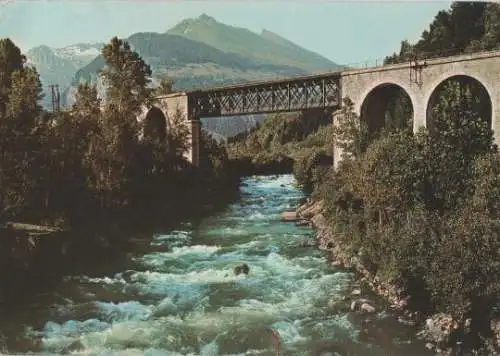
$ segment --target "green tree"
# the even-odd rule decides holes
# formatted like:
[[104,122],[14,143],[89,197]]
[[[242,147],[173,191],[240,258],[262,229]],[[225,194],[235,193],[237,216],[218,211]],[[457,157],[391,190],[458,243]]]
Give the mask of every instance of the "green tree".
[[79,85],[76,95],[76,100],[72,107],[73,114],[79,117],[86,118],[91,118],[96,119],[100,116],[101,112],[101,100],[99,99],[97,90],[96,86],[88,83],[84,83]]
[[399,90],[397,94],[393,97],[392,97],[387,106],[386,111],[384,122],[384,126],[383,130],[387,132],[405,131],[409,133],[413,132],[413,109],[412,105],[411,100],[408,95],[401,90]]
[[151,80],[151,69],[149,65],[144,62],[137,52],[133,51],[128,42],[119,39],[115,36],[102,50],[106,65],[101,72],[107,86],[106,97],[106,103],[115,107],[119,113],[128,113],[135,115],[139,113],[141,106],[149,100],[152,92],[148,86]]
[[385,59],[385,64],[405,62],[415,57],[422,59],[435,57],[455,55],[462,53],[468,53],[497,48],[500,44],[500,29],[499,25],[500,11],[500,4],[484,2],[453,2],[449,10],[439,11],[428,29],[422,32],[421,37],[415,44],[411,44],[406,41],[402,41],[399,54],[395,53]]
[[481,40],[480,39],[481,44],[480,49],[485,50],[491,50],[499,47],[500,41],[500,4],[496,3],[487,3],[486,8],[484,14],[484,34]]
[[17,46],[8,38],[0,39],[0,114],[4,112],[11,86],[11,77],[14,72],[21,71],[26,59]]
[[335,145],[343,150],[343,159],[351,157],[359,157],[366,148],[368,143],[368,128],[365,122],[361,120],[354,112],[354,103],[348,98],[344,98],[342,107],[340,113],[336,117],[337,122],[334,122],[333,134]]
[[191,141],[190,143],[191,131],[190,122],[186,118],[184,114],[178,109],[169,119],[167,134],[166,138],[168,150],[169,154],[176,156],[181,156],[191,148]]
[[393,64],[403,62],[408,62],[414,59],[415,59],[416,55],[415,50],[415,46],[411,44],[406,40],[405,40],[401,42],[399,54],[395,53],[391,56],[386,57],[384,60],[384,65],[391,64]]
[[[128,43],[115,37],[102,50],[106,65],[102,73],[106,86],[106,104],[98,130],[90,139],[90,143],[84,160],[86,166],[92,173],[92,178],[88,183],[89,187],[95,196],[99,197],[101,208],[105,209],[118,210],[131,205],[133,200],[134,184],[142,183],[133,180],[138,178],[138,170],[142,167],[137,158],[140,150],[138,135],[139,127],[136,117],[142,106],[148,104],[151,98],[151,90],[147,87],[150,82],[151,69],[136,52],[131,49]],[[79,91],[79,98],[74,109],[83,113],[94,110],[93,114],[97,114],[97,108],[91,108],[99,103],[94,87],[82,86]]]
[[92,180],[88,183],[94,195],[99,196],[101,208],[113,210],[118,210],[131,203],[132,178],[134,177],[137,165],[136,156],[138,144],[136,127],[128,121],[123,121],[123,115],[113,108],[106,110],[105,119],[100,126],[100,130],[96,134],[91,137],[89,149],[86,155],[85,161],[92,173]]
[[15,126],[17,129],[24,128],[23,133],[27,133],[35,124],[35,122],[41,113],[41,107],[39,103],[43,96],[42,88],[38,73],[35,68],[24,68],[11,74],[11,87],[8,96],[6,108],[6,118],[9,119],[14,120],[19,124]]
[[167,75],[161,75],[159,84],[157,88],[155,88],[154,94],[157,95],[164,95],[172,93],[173,91],[174,80],[170,77]]
[[470,86],[456,81],[449,81],[441,93],[439,101],[432,109],[432,119],[429,123],[430,136],[424,139],[423,146],[426,168],[429,172],[427,186],[432,188],[432,193],[425,195],[430,207],[447,210],[462,204],[471,188],[469,184],[470,178],[472,161],[479,154],[493,151],[495,148],[493,144],[493,133],[489,122],[484,118],[480,116],[483,103],[478,92],[474,93]]
[[[3,106],[5,110],[2,114],[3,118],[0,122],[0,166],[1,204],[8,209],[23,206],[36,206],[40,200],[42,188],[43,172],[46,167],[44,160],[45,156],[42,149],[44,125],[40,121],[41,108],[38,102],[41,97],[42,90],[38,75],[34,68],[23,68],[14,70],[10,75],[9,88],[3,87],[3,94],[7,93],[7,99]],[[7,46],[16,54],[15,46]],[[19,56],[13,55],[11,60],[19,60]],[[17,67],[12,65],[6,65],[11,69]]]

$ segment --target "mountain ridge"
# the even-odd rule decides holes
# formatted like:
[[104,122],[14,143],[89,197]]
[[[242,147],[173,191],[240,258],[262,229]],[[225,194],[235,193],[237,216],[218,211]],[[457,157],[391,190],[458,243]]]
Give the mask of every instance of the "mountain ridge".
[[[251,57],[260,59],[266,62],[276,62],[280,64],[287,64],[296,67],[308,70],[313,70],[330,69],[332,65],[336,65],[334,62],[314,52],[308,50],[268,30],[263,30],[260,35],[245,28],[223,24],[219,22],[214,18],[203,13],[199,17],[184,19],[165,33],[174,34],[202,42],[223,51],[237,53]],[[265,37],[273,34],[274,41],[270,41]],[[287,51],[286,55],[283,55],[283,50]],[[276,49],[276,45],[283,47]],[[293,48],[292,52],[288,51]],[[281,41],[277,41],[278,37]]]

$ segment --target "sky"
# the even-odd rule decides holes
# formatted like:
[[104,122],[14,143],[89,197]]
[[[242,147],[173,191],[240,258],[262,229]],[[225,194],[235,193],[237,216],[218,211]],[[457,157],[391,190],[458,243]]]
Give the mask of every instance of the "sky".
[[184,0],[180,1],[106,0],[0,0],[0,38],[9,37],[25,52],[29,49],[42,44],[54,47],[61,47],[80,42],[91,43],[106,42],[113,36],[124,38],[136,32],[165,32],[183,19],[197,17],[204,13],[225,24],[246,28],[259,33],[263,28],[272,31],[339,64],[348,64],[381,59],[399,49],[400,42],[405,39],[412,41],[417,40],[439,10],[450,8],[450,1],[393,2],[343,1],[267,1],[259,0],[235,1],[200,1]]

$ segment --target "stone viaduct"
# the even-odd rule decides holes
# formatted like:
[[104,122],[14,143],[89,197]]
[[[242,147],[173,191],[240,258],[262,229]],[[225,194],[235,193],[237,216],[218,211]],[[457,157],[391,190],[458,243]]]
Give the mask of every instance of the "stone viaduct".
[[[189,152],[185,156],[196,166],[199,161],[199,141],[201,129],[200,118],[266,113],[288,112],[319,108],[334,110],[340,109],[342,98],[348,97],[354,102],[355,110],[362,119],[383,121],[388,102],[395,91],[404,91],[410,99],[413,107],[413,127],[415,132],[421,126],[426,126],[430,116],[429,110],[443,83],[450,79],[476,81],[483,88],[491,103],[491,123],[496,143],[500,146],[500,50],[416,61],[398,64],[297,77],[276,80],[210,88],[186,92],[180,92],[158,97],[154,107],[144,109],[138,120],[145,120],[146,126],[152,117],[158,117],[166,123],[157,127],[168,129],[175,123],[183,122],[191,132]],[[342,152],[335,148],[334,159],[337,163]]]

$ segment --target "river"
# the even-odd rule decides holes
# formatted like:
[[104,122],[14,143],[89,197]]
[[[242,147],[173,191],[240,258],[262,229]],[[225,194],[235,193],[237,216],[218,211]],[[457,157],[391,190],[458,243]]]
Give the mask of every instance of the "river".
[[[349,312],[349,301],[345,299],[355,282],[353,274],[330,265],[324,252],[311,247],[300,247],[301,242],[313,237],[312,229],[280,221],[280,213],[296,206],[304,194],[294,186],[291,174],[271,177],[252,177],[242,180],[240,199],[221,212],[199,221],[187,221],[176,230],[158,233],[119,260],[100,268],[94,268],[85,275],[67,275],[54,292],[40,296],[12,316],[0,321],[0,329],[4,353],[13,352],[53,354],[96,355],[275,355],[275,341],[271,329],[275,330],[281,337],[281,355],[336,355],[325,351],[336,347],[340,355],[425,355],[421,343],[413,342],[414,331],[396,322],[395,317],[386,311],[382,303],[377,303],[376,323],[391,342],[361,342],[359,333],[362,316]],[[234,267],[242,262],[249,265],[249,274],[234,275]]]

